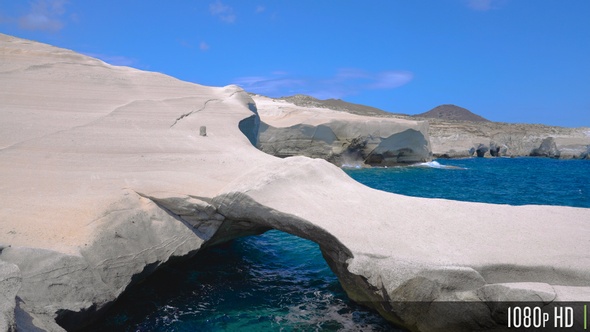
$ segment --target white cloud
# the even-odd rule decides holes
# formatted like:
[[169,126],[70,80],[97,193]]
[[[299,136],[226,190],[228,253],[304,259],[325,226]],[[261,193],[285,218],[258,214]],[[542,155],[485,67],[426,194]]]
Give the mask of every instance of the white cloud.
[[305,85],[306,81],[301,79],[286,77],[280,74],[275,74],[271,76],[253,76],[237,78],[232,83],[243,87],[246,91],[258,93],[273,96],[279,96],[276,94],[291,94],[294,89],[299,88]]
[[256,8],[255,12],[257,13],[261,13],[265,11],[266,10],[265,6],[261,5],[258,5]]
[[478,11],[488,11],[490,10],[499,8],[504,2],[504,0],[467,0],[467,6],[472,9]]
[[52,19],[45,15],[33,13],[29,13],[19,19],[19,27],[23,29],[30,30],[34,30],[57,31],[63,29],[63,24],[60,20],[56,19]]
[[375,82],[369,86],[374,89],[391,89],[399,87],[408,83],[413,79],[413,73],[406,71],[386,71],[379,73],[375,78]]
[[200,41],[199,48],[201,51],[205,51],[209,50],[210,46],[210,45],[203,41],[201,43]]
[[65,26],[62,18],[65,12],[66,0],[37,0],[31,4],[30,12],[22,16],[17,20],[20,28],[28,30],[59,31]]
[[398,88],[410,82],[413,78],[413,73],[406,71],[384,71],[373,73],[361,69],[353,68],[340,68],[332,77],[316,78],[305,78],[293,76],[281,71],[275,71],[271,75],[263,76],[253,76],[237,78],[232,83],[242,86],[247,91],[266,95],[272,97],[277,97],[298,94],[305,94],[313,96],[320,99],[339,98],[360,93],[363,91],[381,89],[385,90]]
[[222,21],[226,23],[234,23],[236,19],[236,15],[232,7],[229,6],[222,3],[221,0],[217,0],[210,4],[209,7],[210,13],[214,16],[218,17]]

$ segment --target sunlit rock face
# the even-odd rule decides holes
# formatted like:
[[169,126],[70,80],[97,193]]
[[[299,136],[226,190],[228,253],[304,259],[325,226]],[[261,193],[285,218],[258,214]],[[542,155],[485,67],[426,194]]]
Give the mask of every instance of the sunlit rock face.
[[[23,329],[29,324],[51,332],[62,328],[74,329],[88,323],[129,286],[145,277],[171,258],[191,256],[215,234],[224,220],[207,201],[236,177],[274,158],[258,151],[251,143],[257,136],[257,117],[252,99],[241,89],[235,86],[216,88],[187,83],[159,73],[146,72],[127,67],[117,67],[71,51],[0,34],[0,172],[2,176],[0,196],[0,255],[6,275],[3,280],[16,280],[10,267],[18,267],[20,278],[16,302],[10,287],[5,287],[6,307],[15,306],[21,321],[15,323]],[[206,136],[201,136],[200,127],[206,127]]]
[[545,139],[544,139],[541,144],[538,148],[532,150],[531,155],[532,156],[537,156],[555,158],[559,158],[560,154],[560,152],[557,147],[555,140],[553,137],[549,137]]
[[[6,329],[58,331],[84,329],[127,289],[168,262],[192,256],[204,247],[274,228],[315,241],[351,298],[375,309],[391,321],[415,331],[469,330],[502,326],[504,322],[485,307],[485,302],[537,298],[542,301],[590,300],[590,253],[579,248],[590,239],[590,209],[542,206],[503,206],[401,196],[371,189],[352,180],[341,169],[325,161],[300,156],[278,159],[255,148],[264,136],[258,112],[264,108],[237,86],[214,88],[183,82],[165,75],[110,65],[74,52],[0,34],[0,272],[0,326]],[[417,121],[388,132],[367,119],[369,124],[351,129],[326,126],[338,137],[349,130],[377,130],[390,150],[398,147],[389,138],[420,142],[412,151],[428,142]],[[463,306],[441,308],[430,303],[449,300]],[[318,127],[327,121],[316,121],[311,114],[307,124]],[[329,141],[331,136],[326,128],[316,136]],[[466,316],[465,303],[471,308]]]
[[254,96],[262,122],[260,129],[258,146],[262,151],[278,157],[285,157],[301,155],[313,158],[322,158],[339,166],[346,165],[352,166],[360,165],[386,166],[431,161],[431,154],[427,122],[385,117],[370,117],[325,108],[301,106],[282,100],[258,96]]
[[[455,121],[440,119],[428,119],[431,145],[434,158],[455,158],[475,156],[480,144],[489,148],[481,157],[498,157],[539,156],[566,159],[582,159],[587,158],[590,145],[590,128],[570,128],[532,124],[518,124],[493,122]],[[541,149],[544,140],[551,138],[553,144]]]

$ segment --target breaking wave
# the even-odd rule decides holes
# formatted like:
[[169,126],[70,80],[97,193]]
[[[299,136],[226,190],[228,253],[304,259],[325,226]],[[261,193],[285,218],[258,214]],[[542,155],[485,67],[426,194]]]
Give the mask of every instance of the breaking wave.
[[348,164],[350,163],[345,163],[340,166],[343,168],[359,169],[363,167],[361,164],[362,163]]
[[465,168],[456,166],[448,165],[443,165],[436,161],[429,161],[431,162],[427,162],[410,165],[413,167],[424,167],[428,168],[445,169],[467,169]]

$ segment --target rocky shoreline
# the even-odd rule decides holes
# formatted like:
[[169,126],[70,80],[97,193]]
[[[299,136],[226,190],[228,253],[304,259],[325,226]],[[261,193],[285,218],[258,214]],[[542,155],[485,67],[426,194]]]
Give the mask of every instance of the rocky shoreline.
[[430,161],[432,157],[427,122],[394,118],[378,118],[319,107],[300,106],[284,100],[273,99],[257,95],[253,95],[261,120],[257,147],[265,153],[282,158],[296,156],[304,156],[324,159],[338,166],[349,165],[389,166]]
[[[501,329],[507,322],[486,304],[535,299],[541,305],[562,301],[587,301],[590,297],[590,253],[579,248],[590,238],[590,209],[543,206],[503,206],[401,196],[371,189],[352,180],[339,168],[323,160],[298,156],[281,159],[257,150],[263,127],[255,100],[237,86],[215,88],[184,82],[162,74],[115,66],[67,50],[0,34],[0,172],[3,176],[0,209],[0,328],[9,331],[77,331],[99,318],[128,287],[146,278],[165,263],[190,257],[203,248],[239,237],[276,229],[315,241],[351,299],[373,308],[394,323],[414,331]],[[437,307],[423,304],[449,301],[472,306],[470,312],[449,307],[443,316]],[[397,133],[388,132],[379,138],[385,141]],[[415,126],[421,123],[392,121]]]
[[430,138],[433,156],[439,158],[459,158],[473,156],[489,157],[504,156],[512,157],[523,156],[536,156],[566,159],[588,159],[590,150],[590,128],[570,128],[528,124],[515,124],[492,122],[482,122],[456,121],[429,119]]
[[[590,127],[572,128],[532,124],[492,122],[455,105],[441,105],[428,112],[417,115],[392,114],[376,108],[332,99],[320,100],[304,95],[297,95],[272,100],[275,102],[274,113],[277,113],[277,108],[287,108],[296,109],[300,112],[308,111],[319,112],[333,111],[332,114],[345,113],[382,119],[397,119],[423,122],[421,133],[428,140],[432,158],[497,157],[501,156],[508,157],[536,156],[565,159],[590,159]],[[303,149],[299,148],[289,155],[310,155]],[[261,110],[262,119],[269,113],[272,122],[273,121],[273,111]],[[280,153],[274,154],[277,149],[266,149],[262,147],[263,151],[280,157]],[[356,136],[360,139],[371,136],[370,130]],[[264,97],[253,95],[253,98],[270,99]]]

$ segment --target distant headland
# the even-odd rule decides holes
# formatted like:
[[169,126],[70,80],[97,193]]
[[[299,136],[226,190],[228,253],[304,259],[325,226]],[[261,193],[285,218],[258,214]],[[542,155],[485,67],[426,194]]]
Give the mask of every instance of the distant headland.
[[[319,112],[323,109],[377,118],[393,118],[428,123],[421,132],[429,141],[428,147],[432,158],[462,158],[475,156],[484,157],[501,157],[536,156],[566,159],[590,159],[590,127],[571,128],[533,124],[492,122],[460,106],[448,104],[438,106],[426,112],[414,115],[387,112],[378,108],[346,102],[338,99],[320,100],[304,94],[273,99],[299,109],[299,112]],[[285,155],[304,155],[322,157],[320,154],[313,155],[299,148],[293,147],[282,149],[279,142],[269,142],[263,137],[261,143],[265,152],[281,156],[273,151],[290,150]],[[373,137],[371,131],[361,132],[356,139],[366,145],[367,137]],[[367,164],[371,164],[370,151],[357,152]],[[266,112],[266,108],[262,106],[260,113],[262,118],[268,117],[271,123],[273,115]],[[415,149],[407,140],[407,149]],[[415,159],[406,161],[419,162],[420,158]],[[325,155],[335,155],[328,150]],[[400,154],[392,150],[390,154],[395,155]],[[255,99],[263,96],[252,95]],[[331,161],[335,158],[323,157]]]

